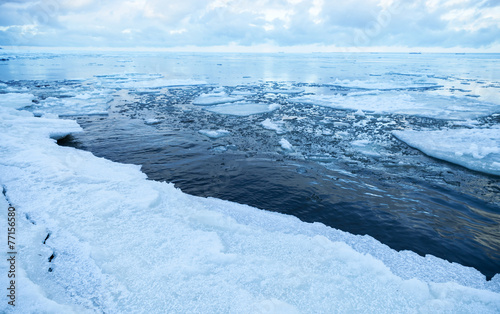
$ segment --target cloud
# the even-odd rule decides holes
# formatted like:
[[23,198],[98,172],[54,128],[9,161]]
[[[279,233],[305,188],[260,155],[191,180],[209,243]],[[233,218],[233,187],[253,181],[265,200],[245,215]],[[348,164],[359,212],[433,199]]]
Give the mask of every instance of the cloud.
[[500,45],[500,2],[492,0],[425,0],[411,2],[399,0],[364,0],[344,1],[322,0],[195,0],[172,1],[152,0],[74,0],[70,1],[54,0],[4,0],[0,5],[0,45],[59,46],[97,46],[124,47],[145,46],[158,47],[239,45],[246,46],[268,44],[280,46],[312,45],[346,47],[373,46],[442,47],[463,47],[478,48]]

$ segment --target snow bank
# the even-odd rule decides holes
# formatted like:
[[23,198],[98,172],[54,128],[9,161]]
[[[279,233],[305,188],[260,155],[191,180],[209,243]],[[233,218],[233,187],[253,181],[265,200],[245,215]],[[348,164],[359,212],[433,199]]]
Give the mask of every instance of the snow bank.
[[494,127],[496,128],[484,129],[477,128],[473,129],[451,129],[432,131],[415,131],[411,130],[401,131],[393,131],[393,134],[400,140],[430,156],[463,166],[469,169],[496,175],[500,175],[500,127]]
[[[171,184],[147,180],[139,166],[114,163],[73,148],[57,146],[51,135],[62,135],[80,130],[76,122],[32,117],[29,113],[0,109],[0,178],[6,198],[17,211],[17,313],[42,312],[132,312],[136,313],[159,312],[177,313],[196,312],[284,312],[288,313],[371,312],[453,312],[498,313],[500,309],[499,275],[489,282],[476,270],[430,256],[421,257],[409,251],[397,252],[367,236],[356,236],[315,223],[304,223],[294,217],[215,199],[208,199],[186,195]],[[1,286],[7,286],[7,265],[4,257],[0,262]],[[0,311],[14,312],[7,304],[5,293],[0,298]],[[6,215],[0,215],[0,226],[6,231]],[[7,202],[4,198],[0,203],[6,211]]]

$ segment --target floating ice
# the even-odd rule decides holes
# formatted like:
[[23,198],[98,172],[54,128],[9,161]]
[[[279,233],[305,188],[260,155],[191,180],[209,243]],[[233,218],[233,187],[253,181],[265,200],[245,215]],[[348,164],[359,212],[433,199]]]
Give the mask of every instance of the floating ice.
[[109,90],[99,90],[91,92],[86,92],[69,97],[60,98],[54,97],[49,97],[36,104],[32,105],[31,109],[36,113],[44,114],[49,113],[60,115],[78,115],[83,114],[87,115],[96,114],[106,114],[109,107],[108,103],[112,99]]
[[392,131],[397,138],[411,146],[420,150],[426,154],[433,157],[451,162],[465,167],[469,169],[492,174],[500,175],[500,126],[488,129],[452,129],[432,131],[415,131],[411,130],[401,131]]
[[231,95],[244,96],[251,96],[256,95],[256,92],[248,90],[235,90],[231,92]]
[[123,82],[115,84],[117,87],[126,88],[152,88],[167,87],[184,86],[203,85],[207,84],[205,81],[189,79],[174,79],[154,78],[150,79],[146,78],[141,78],[137,78],[129,79]]
[[[15,312],[169,312],[183,313],[199,309],[205,312],[246,312],[251,311],[292,312],[430,312],[434,311],[455,312],[498,313],[500,309],[500,283],[498,274],[490,283],[476,270],[430,256],[422,257],[408,251],[396,252],[368,236],[356,236],[316,223],[305,223],[294,217],[216,199],[195,197],[183,193],[170,184],[148,180],[137,165],[118,164],[69,147],[60,147],[49,136],[55,134],[59,136],[81,130],[76,122],[32,117],[30,113],[1,108],[0,113],[0,178],[6,198],[17,209],[17,286],[19,293]],[[14,312],[7,304],[6,293],[0,299],[3,312]],[[4,257],[0,262],[0,273],[7,274],[7,262]],[[6,215],[0,215],[0,227],[6,231]],[[7,276],[1,276],[0,285],[7,288]],[[0,203],[4,209],[7,203],[4,198]]]
[[161,123],[161,120],[160,119],[150,118],[151,119],[146,119],[144,123],[148,125],[153,125]]
[[[442,86],[438,85],[433,82],[429,82],[428,79],[424,81],[415,81],[415,79],[407,80],[391,80],[387,78],[384,81],[375,79],[371,80],[355,80],[341,79],[343,80],[337,78],[335,81],[329,84],[336,87],[340,87],[347,88],[355,90],[380,90],[384,91],[393,90],[421,90],[434,89]],[[414,75],[423,79],[421,74]]]
[[230,135],[231,133],[230,131],[222,129],[218,129],[220,130],[200,130],[199,133],[206,136],[210,138],[218,138]]
[[279,108],[279,105],[275,104],[260,103],[252,102],[233,102],[235,103],[230,103],[213,106],[209,106],[205,107],[206,110],[217,113],[222,114],[242,116],[246,116],[250,115],[263,113],[270,112]]
[[288,89],[267,89],[263,92],[269,93],[276,94],[299,94],[305,91],[304,90],[304,89],[295,88],[292,88]]
[[33,94],[29,93],[7,93],[5,94],[0,94],[0,106],[5,107],[16,108],[16,109],[25,107],[30,106],[34,103],[31,102],[36,98]]
[[19,138],[32,137],[36,133],[41,136],[57,140],[71,133],[81,132],[82,130],[80,126],[73,121],[67,120],[43,118],[34,118],[32,113],[25,111],[11,111],[4,107],[0,107],[0,113],[2,125],[2,128],[12,128],[17,130]]
[[376,158],[381,157],[381,154],[377,151],[381,149],[380,148],[380,147],[372,141],[367,139],[360,139],[351,142],[352,147],[357,151],[365,155]]
[[282,134],[286,133],[286,130],[284,130],[282,121],[272,121],[272,120],[268,118],[261,122],[261,125],[266,129],[275,131],[278,134]]
[[365,113],[360,109],[358,109],[355,113],[356,116],[363,117],[365,116]]
[[354,146],[361,147],[365,147],[370,144],[370,141],[365,139],[361,140],[357,140],[352,142],[351,144]]
[[293,147],[289,141],[284,138],[281,138],[280,142],[279,142],[282,148],[287,151],[292,151],[293,149]]
[[440,119],[471,119],[491,114],[500,111],[500,105],[474,100],[464,97],[448,97],[437,95],[417,93],[389,92],[378,92],[374,93],[351,95],[343,95],[339,94],[329,95],[309,95],[295,98],[290,101],[297,103],[305,103],[334,108],[339,109],[360,110],[364,112],[405,114]]
[[214,105],[234,102],[243,100],[245,98],[241,97],[232,97],[223,92],[218,92],[220,93],[203,94],[201,95],[193,101],[194,106],[195,105],[208,106]]

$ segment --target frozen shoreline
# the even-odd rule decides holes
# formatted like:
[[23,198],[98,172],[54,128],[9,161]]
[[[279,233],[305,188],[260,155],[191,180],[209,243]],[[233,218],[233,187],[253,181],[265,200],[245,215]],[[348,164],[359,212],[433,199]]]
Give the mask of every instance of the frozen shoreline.
[[[19,282],[18,289],[19,310],[73,311],[140,312],[154,311],[183,312],[197,309],[206,312],[277,312],[386,311],[441,311],[494,313],[500,310],[500,280],[498,274],[489,282],[476,270],[430,256],[422,257],[410,251],[396,252],[368,236],[356,236],[315,223],[304,223],[294,217],[265,211],[225,201],[190,196],[176,189],[170,184],[148,181],[139,166],[114,163],[83,151],[57,145],[54,139],[81,129],[74,121],[31,117],[31,113],[0,108],[0,127],[2,133],[0,175],[6,196],[18,212],[18,228],[19,232],[18,257]],[[1,271],[6,273],[6,260],[1,263]],[[6,200],[1,197],[2,207],[7,207]],[[2,227],[5,231],[6,222],[3,216]],[[2,308],[8,303],[3,296]]]
[[[240,312],[465,312],[498,313],[500,309],[500,274],[488,282],[478,270],[429,255],[422,257],[411,251],[398,252],[370,237],[354,235],[317,223],[303,223],[298,218],[211,198],[201,198],[185,194],[170,184],[148,180],[137,165],[115,163],[74,148],[58,146],[54,139],[82,130],[75,121],[61,120],[56,116],[100,114],[123,110],[137,120],[129,126],[132,130],[137,122],[157,128],[172,121],[164,118],[173,112],[194,117],[188,130],[212,142],[249,135],[251,140],[273,138],[266,147],[281,154],[300,154],[318,160],[341,158],[359,163],[361,168],[378,158],[387,158],[392,167],[412,167],[412,158],[400,160],[400,146],[392,131],[409,137],[407,143],[425,144],[428,137],[435,136],[438,144],[429,146],[429,156],[437,152],[443,134],[449,147],[443,152],[458,163],[479,164],[487,161],[498,169],[498,141],[494,141],[498,107],[497,59],[480,60],[431,55],[409,61],[406,55],[389,55],[389,64],[379,62],[382,55],[359,54],[357,63],[347,62],[341,53],[325,57],[253,55],[250,67],[247,56],[224,55],[121,54],[115,55],[48,54],[14,53],[0,83],[0,182],[3,191],[2,208],[17,208],[16,312]],[[491,220],[494,231],[496,217],[487,212],[476,219]],[[0,311],[14,312],[2,295]],[[0,271],[6,274],[9,266],[6,257],[0,263]],[[435,219],[458,214],[452,208]],[[0,228],[7,231],[6,216],[1,215]],[[406,116],[433,118],[418,123]],[[400,238],[400,233],[373,225]],[[477,240],[497,241],[496,235]],[[238,121],[229,124],[227,117],[238,117]],[[373,196],[388,195],[383,188]],[[0,285],[9,287],[5,274]],[[418,167],[409,176],[422,175]],[[346,110],[339,114],[324,109]],[[216,121],[200,123],[210,116]],[[246,130],[231,127],[241,123]],[[216,148],[236,148],[233,144]],[[313,139],[316,146],[306,148]],[[263,135],[254,138],[252,131]],[[481,65],[471,68],[462,64]]]

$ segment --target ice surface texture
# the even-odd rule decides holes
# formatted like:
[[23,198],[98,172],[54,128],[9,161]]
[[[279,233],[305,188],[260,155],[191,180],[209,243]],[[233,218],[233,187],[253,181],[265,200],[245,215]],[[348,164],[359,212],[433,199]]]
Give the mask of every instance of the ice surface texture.
[[386,91],[374,90],[372,91],[355,92],[347,95],[338,94],[332,95],[312,95],[297,97],[294,101],[297,103],[305,103],[339,109],[361,110],[376,113],[403,114],[419,116],[440,119],[473,119],[500,111],[500,105],[486,102],[475,101],[465,97],[447,97],[440,95],[418,93],[407,91]]
[[451,129],[432,131],[415,131],[411,130],[401,131],[392,131],[395,136],[409,145],[418,149],[430,156],[464,166],[469,169],[496,175],[500,175],[500,127],[493,127],[486,129],[482,128],[470,129]]
[[[83,151],[57,145],[54,139],[80,130],[77,122],[33,117],[30,113],[0,107],[0,176],[5,195],[17,211],[18,223],[17,288],[19,292],[16,312],[24,313],[37,312],[161,312],[176,313],[199,312],[300,312],[309,313],[350,312],[439,312],[498,313],[500,309],[500,289],[498,275],[490,283],[477,271],[430,256],[421,257],[409,251],[397,252],[367,236],[356,236],[318,224],[303,223],[294,217],[260,210],[226,201],[196,197],[182,193],[171,184],[147,180],[139,166],[114,163]],[[1,296],[1,311],[12,312],[5,297]],[[7,274],[6,259],[0,261],[0,273]],[[6,229],[6,215],[0,217],[2,231]],[[1,276],[2,287],[6,286],[7,276]],[[1,196],[0,202],[5,209],[8,202]]]
[[28,93],[7,93],[3,94],[0,94],[0,106],[4,107],[19,108],[26,106],[30,106],[32,104],[32,100],[35,99],[35,95]]

